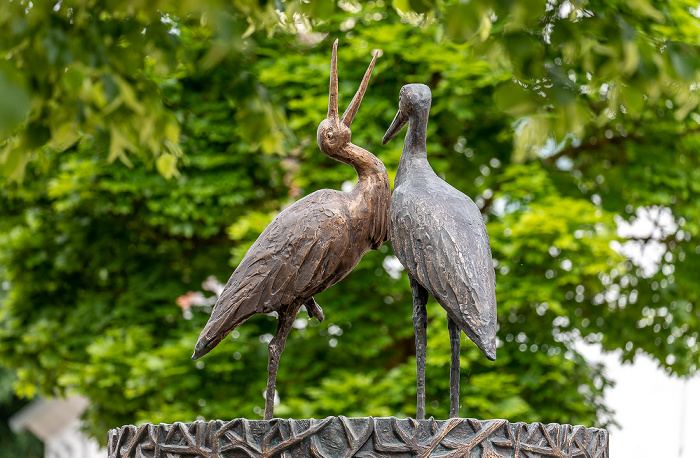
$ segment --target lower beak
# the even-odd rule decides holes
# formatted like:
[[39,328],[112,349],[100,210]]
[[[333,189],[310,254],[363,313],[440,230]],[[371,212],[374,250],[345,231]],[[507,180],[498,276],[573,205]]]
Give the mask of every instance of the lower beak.
[[401,129],[408,123],[409,119],[406,113],[403,112],[403,110],[399,110],[394,119],[391,125],[383,137],[382,144],[385,145],[398,134]]

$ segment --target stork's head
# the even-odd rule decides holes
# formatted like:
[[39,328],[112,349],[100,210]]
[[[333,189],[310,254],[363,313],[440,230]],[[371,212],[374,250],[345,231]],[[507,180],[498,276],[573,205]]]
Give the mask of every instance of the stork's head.
[[409,121],[412,116],[427,115],[431,105],[432,95],[429,87],[423,84],[409,84],[403,86],[400,91],[399,109],[391,125],[383,138],[382,143],[384,145],[394,138]]
[[317,142],[321,150],[326,156],[341,161],[345,156],[345,150],[350,143],[351,137],[350,127],[359,107],[367,87],[377,56],[376,52],[358,90],[349,106],[340,118],[338,112],[338,85],[337,62],[337,53],[338,39],[333,44],[331,68],[329,104],[327,118],[320,123],[317,132]]

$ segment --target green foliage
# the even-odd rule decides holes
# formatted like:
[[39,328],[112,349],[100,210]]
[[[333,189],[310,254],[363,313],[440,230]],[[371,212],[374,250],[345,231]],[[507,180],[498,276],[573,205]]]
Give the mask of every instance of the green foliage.
[[[375,48],[383,51],[353,128],[353,141],[380,156],[393,180],[402,149],[398,139],[383,148],[379,141],[395,113],[402,84],[424,82],[434,91],[427,143],[431,164],[448,182],[474,198],[486,218],[497,271],[500,344],[497,362],[488,362],[472,344],[463,349],[462,416],[606,425],[613,419],[601,400],[608,382],[601,368],[586,362],[578,351],[581,341],[597,343],[629,360],[643,351],[669,371],[683,376],[698,371],[698,287],[700,219],[700,126],[697,111],[698,23],[687,2],[395,1],[389,9],[382,3],[325,2],[245,3],[219,10],[206,3],[153,3],[96,1],[60,4],[11,2],[0,7],[0,49],[7,62],[0,69],[0,90],[17,98],[11,108],[0,108],[0,132],[7,136],[0,157],[5,182],[0,192],[0,349],[3,365],[16,372],[15,391],[22,396],[74,389],[93,401],[86,416],[90,433],[104,441],[106,429],[128,423],[262,416],[268,338],[276,329],[274,317],[254,316],[202,361],[194,364],[188,357],[208,315],[204,307],[187,319],[174,302],[212,274],[224,282],[258,234],[284,205],[319,188],[338,188],[357,179],[351,168],[322,156],[315,145],[315,132],[327,109],[330,42],[339,36],[340,104],[349,103]],[[300,315],[278,371],[279,416],[370,415],[413,415],[415,407],[415,357],[408,279],[393,269],[390,243],[369,254],[345,280],[317,297],[327,316],[323,324]],[[427,414],[442,418],[448,414],[449,346],[444,311],[433,301],[428,306]],[[653,238],[618,235],[618,225],[634,220],[650,207],[668,213],[674,221]],[[657,243],[664,252],[657,269],[645,270],[621,254],[623,244]]]

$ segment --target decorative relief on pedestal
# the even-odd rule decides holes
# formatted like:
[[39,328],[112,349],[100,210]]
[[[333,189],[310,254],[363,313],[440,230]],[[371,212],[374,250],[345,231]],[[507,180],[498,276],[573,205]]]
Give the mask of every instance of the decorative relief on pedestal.
[[135,426],[131,425],[109,430],[108,447],[109,458],[188,458],[192,457],[221,458],[263,458],[410,457],[530,458],[549,457],[574,458],[609,458],[607,430],[580,426],[534,423],[511,423],[505,420],[481,420],[456,418],[445,420],[423,420],[388,418],[348,418],[340,416],[323,419],[288,420],[276,419],[270,421],[237,419],[228,422],[218,421],[202,422]]

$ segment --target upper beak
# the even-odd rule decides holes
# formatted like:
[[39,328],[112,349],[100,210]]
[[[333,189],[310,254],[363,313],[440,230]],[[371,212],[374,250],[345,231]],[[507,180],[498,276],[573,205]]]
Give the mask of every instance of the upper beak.
[[408,116],[403,110],[399,109],[392,123],[382,139],[382,144],[385,145],[398,134],[401,129],[407,124],[409,120]]
[[375,52],[371,62],[353,99],[341,118],[341,122],[345,124],[349,129],[359,109],[360,105],[365,93],[374,67],[378,56],[378,52]]

